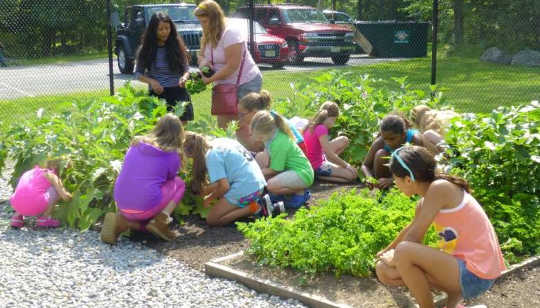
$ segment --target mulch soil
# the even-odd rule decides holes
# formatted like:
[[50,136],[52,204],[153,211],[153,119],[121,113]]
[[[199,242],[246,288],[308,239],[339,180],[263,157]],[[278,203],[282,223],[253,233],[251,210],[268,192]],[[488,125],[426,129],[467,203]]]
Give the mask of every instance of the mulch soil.
[[[197,215],[186,217],[183,224],[176,227],[182,235],[174,241],[166,242],[157,240],[149,234],[138,233],[130,235],[132,239],[143,243],[173,258],[184,262],[197,270],[204,271],[204,264],[212,259],[225,256],[245,250],[249,247],[249,243],[233,224],[221,227],[210,227]],[[492,289],[476,299],[467,302],[466,305],[483,304],[489,307],[540,307],[540,269],[537,265],[517,272],[497,282]],[[329,183],[317,183],[311,188],[312,196],[310,203],[316,202],[316,200],[328,198],[332,193],[345,189],[361,188],[361,185],[341,185]],[[366,307],[408,307],[408,300],[394,289],[388,291],[384,305],[365,305],[355,302],[353,306]],[[357,282],[349,291],[342,287],[342,292],[353,294],[363,289]],[[374,300],[383,293],[377,292],[371,292]],[[324,290],[324,286],[311,285],[311,287]],[[333,288],[327,287],[329,293]],[[373,280],[368,284],[373,285]],[[328,294],[330,299],[333,294]],[[370,302],[367,298],[365,303]]]

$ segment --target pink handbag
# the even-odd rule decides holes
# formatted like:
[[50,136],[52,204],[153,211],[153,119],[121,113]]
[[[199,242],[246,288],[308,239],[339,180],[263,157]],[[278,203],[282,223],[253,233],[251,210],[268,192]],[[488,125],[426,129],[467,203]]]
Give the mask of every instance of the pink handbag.
[[[212,96],[211,115],[236,115],[238,102],[237,91],[240,79],[242,74],[243,66],[245,61],[245,57],[246,51],[244,50],[241,64],[236,84],[223,84],[215,85],[212,89]],[[213,52],[211,47],[211,62],[213,67]]]

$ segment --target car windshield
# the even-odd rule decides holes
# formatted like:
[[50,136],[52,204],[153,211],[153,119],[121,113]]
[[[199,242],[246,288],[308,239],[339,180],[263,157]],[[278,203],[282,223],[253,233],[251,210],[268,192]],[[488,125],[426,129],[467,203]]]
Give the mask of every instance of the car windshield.
[[[249,33],[249,19],[237,18],[228,18],[227,23],[232,26],[236,28],[243,29],[244,33],[247,34]],[[258,22],[254,21],[253,25],[254,23],[255,34],[266,34],[267,32],[264,27],[261,26]]]
[[316,9],[289,9],[283,10],[284,19],[288,23],[327,23],[329,22],[322,12]]
[[163,12],[167,14],[174,22],[197,22],[197,19],[193,13],[195,8],[194,6],[189,6],[185,7],[181,6],[165,6],[161,7],[152,7],[148,9],[149,17],[158,12]]

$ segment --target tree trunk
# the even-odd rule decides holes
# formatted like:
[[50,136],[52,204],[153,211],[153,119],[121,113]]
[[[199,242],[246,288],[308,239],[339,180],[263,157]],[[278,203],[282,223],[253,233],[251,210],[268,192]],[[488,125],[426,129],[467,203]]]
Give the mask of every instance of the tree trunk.
[[454,0],[453,6],[454,14],[454,26],[455,44],[458,45],[462,45],[464,41],[464,0]]

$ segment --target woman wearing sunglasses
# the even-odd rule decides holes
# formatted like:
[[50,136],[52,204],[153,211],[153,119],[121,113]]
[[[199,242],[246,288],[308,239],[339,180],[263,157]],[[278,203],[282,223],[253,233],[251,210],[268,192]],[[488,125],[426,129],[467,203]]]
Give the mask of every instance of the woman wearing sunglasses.
[[[408,196],[417,195],[421,196],[413,219],[388,246],[377,254],[376,274],[383,284],[395,286],[406,285],[421,307],[435,307],[430,289],[435,288],[446,292],[448,296],[447,308],[463,307],[460,300],[475,297],[487,291],[505,268],[504,261],[494,229],[483,209],[470,193],[468,185],[465,180],[453,176],[437,173],[436,163],[432,155],[424,148],[416,146],[404,146],[392,152],[390,163],[390,169],[395,183],[399,190]],[[432,223],[440,237],[438,249],[423,245],[423,238]]]

